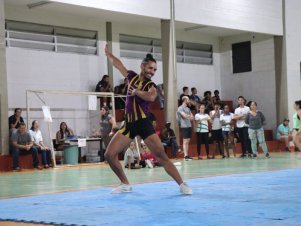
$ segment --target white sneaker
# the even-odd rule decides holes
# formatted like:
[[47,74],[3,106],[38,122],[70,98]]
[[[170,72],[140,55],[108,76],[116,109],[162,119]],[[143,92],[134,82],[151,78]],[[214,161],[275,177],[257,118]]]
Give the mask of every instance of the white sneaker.
[[191,188],[184,182],[180,185],[180,192],[183,194],[188,195],[192,195],[192,193],[193,193]]
[[123,193],[128,192],[132,192],[132,188],[130,184],[125,184],[121,183],[118,187],[114,188],[111,192],[113,194]]
[[145,160],[145,161],[147,164],[149,168],[154,168],[153,165],[149,159]]

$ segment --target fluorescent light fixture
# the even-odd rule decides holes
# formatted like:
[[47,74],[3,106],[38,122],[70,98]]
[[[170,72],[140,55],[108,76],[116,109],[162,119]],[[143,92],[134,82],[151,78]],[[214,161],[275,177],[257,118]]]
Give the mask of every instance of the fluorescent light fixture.
[[52,2],[50,1],[38,1],[38,2],[27,4],[27,7],[30,9],[37,7],[43,6],[47,4],[50,4]]

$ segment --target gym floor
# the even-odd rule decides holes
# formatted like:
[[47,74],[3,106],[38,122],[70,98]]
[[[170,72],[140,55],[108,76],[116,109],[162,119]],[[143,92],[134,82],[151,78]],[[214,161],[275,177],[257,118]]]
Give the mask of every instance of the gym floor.
[[[139,222],[148,225],[232,225],[234,220],[244,212],[246,217],[239,218],[238,225],[300,225],[300,210],[301,162],[300,153],[292,153],[272,153],[271,159],[267,159],[262,155],[255,159],[242,159],[238,158],[186,161],[182,160],[172,160],[181,164],[177,167],[184,179],[192,188],[195,193],[191,196],[179,196],[178,187],[165,172],[162,167],[151,169],[147,168],[132,170],[125,169],[126,174],[133,185],[133,192],[129,194],[122,194],[114,195],[110,194],[110,189],[120,183],[107,164],[84,164],[76,166],[64,166],[46,170],[38,171],[31,170],[19,172],[1,173],[0,206],[0,225],[4,225],[4,222],[18,222],[48,224],[81,225],[133,225]],[[170,221],[164,221],[162,212],[170,212]],[[103,208],[102,214],[98,215],[94,211],[98,208]],[[137,220],[140,213],[146,221]],[[203,224],[197,221],[198,217],[204,220]],[[282,210],[292,208],[288,214]],[[281,218],[274,215],[280,211]],[[227,210],[231,209],[231,213],[224,215]],[[236,205],[235,199],[239,200],[240,205]],[[63,210],[66,214],[59,216]],[[63,204],[65,209],[58,208]],[[200,210],[204,204],[206,209]],[[218,222],[213,216],[219,217]],[[209,213],[213,218],[207,218]],[[277,202],[281,195],[281,201]],[[262,212],[251,212],[256,210]],[[216,195],[214,200],[211,198]]]

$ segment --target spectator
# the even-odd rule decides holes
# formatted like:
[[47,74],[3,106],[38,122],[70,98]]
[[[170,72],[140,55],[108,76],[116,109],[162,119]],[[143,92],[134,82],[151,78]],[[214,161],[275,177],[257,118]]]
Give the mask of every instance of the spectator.
[[212,137],[211,137],[214,144],[214,148],[215,150],[213,153],[213,157],[211,158],[215,158],[216,148],[218,145],[219,152],[223,159],[224,157],[225,159],[224,150],[223,136],[222,129],[222,125],[220,119],[221,114],[222,112],[220,109],[220,104],[221,103],[218,102],[214,103],[214,111],[213,109],[210,113],[210,115],[212,122]]
[[[95,92],[111,92],[113,91],[110,84],[109,79],[109,75],[103,75],[102,79],[98,83],[98,84],[96,85]],[[110,104],[111,99],[108,97],[101,97],[100,100],[100,107],[105,106],[111,107]]]
[[[114,133],[114,129],[116,128],[116,121],[114,117],[110,114],[110,111],[108,107],[107,106],[103,106],[102,108],[101,106],[100,117],[100,135],[105,146],[106,149]],[[104,161],[104,150],[101,150],[100,155],[100,160],[101,162]]]
[[38,149],[38,153],[39,151],[42,155],[42,163],[45,169],[53,166],[52,163],[51,151],[49,147],[48,147],[43,143],[43,139],[42,134],[39,128],[39,122],[36,120],[35,119],[32,123],[32,125],[29,131],[30,134],[33,142],[33,146]]
[[63,151],[64,146],[65,142],[65,141],[69,136],[73,136],[74,134],[72,130],[73,129],[68,128],[66,122],[61,122],[59,131],[57,131],[56,136],[56,144],[58,145],[56,149],[58,151]]
[[202,101],[202,102],[205,106],[205,113],[209,114],[211,110],[212,112],[213,108],[213,103],[211,95],[211,91],[205,91],[204,93],[204,97]]
[[228,158],[230,157],[229,150],[229,144],[231,144],[234,156],[235,158],[236,156],[236,149],[234,141],[234,128],[232,127],[233,117],[233,113],[229,112],[229,107],[230,106],[226,105],[224,106],[224,110],[220,117],[220,120],[222,124],[222,132],[224,140],[224,144]]
[[160,109],[163,110],[164,108],[164,88],[163,84],[158,84],[157,86],[157,90],[158,96],[157,96],[160,103]]
[[142,150],[141,156],[141,160],[146,162],[145,163],[148,165],[149,168],[152,168],[156,167],[161,166],[160,162],[156,159],[154,154],[149,150],[146,144],[142,141],[141,140],[141,145],[143,152]]
[[136,148],[136,146],[134,142],[131,142],[129,146],[129,147],[125,153],[124,158],[124,162],[125,168],[132,169],[140,169],[142,165],[142,169],[143,168],[147,165],[146,164],[144,160],[141,160],[141,158]]
[[212,98],[213,103],[218,102],[220,103],[221,101],[219,94],[219,90],[215,90],[214,92],[214,96]]
[[189,92],[189,88],[185,86],[186,87],[183,87],[182,91],[183,89],[183,93],[181,94],[179,99],[180,99],[181,102],[183,100],[181,99],[185,96],[187,96],[190,100]]
[[235,110],[233,118],[234,120],[235,118],[236,122],[237,131],[239,135],[239,139],[241,143],[242,150],[242,154],[241,156],[242,158],[250,156],[249,157],[253,156],[252,155],[251,144],[249,139],[248,130],[248,125],[245,121],[246,115],[249,113],[250,109],[249,107],[245,106],[245,99],[243,96],[239,96],[238,99],[238,106]]
[[20,108],[16,108],[14,111],[14,115],[10,116],[8,120],[9,122],[9,128],[14,130],[19,128],[20,124],[20,123],[24,123],[24,121],[21,115],[22,113],[22,109]]
[[289,143],[291,141],[293,141],[293,137],[289,127],[289,120],[290,119],[286,118],[282,121],[284,122],[280,124],[277,129],[276,136],[277,140],[278,140],[285,143],[285,151],[290,152]]
[[167,147],[165,146],[171,146],[172,150],[173,158],[175,158],[177,157],[177,153],[181,153],[182,152],[177,143],[176,136],[174,130],[170,128],[171,124],[170,122],[166,122],[165,127],[162,131],[161,135],[162,139],[162,142],[165,148]]
[[202,159],[201,152],[201,144],[204,144],[205,146],[206,151],[207,159],[211,159],[211,157],[209,155],[209,133],[208,122],[212,123],[212,121],[209,115],[205,113],[205,105],[203,104],[201,104],[199,110],[199,112],[195,115],[195,119],[197,122],[196,132],[197,136],[197,145],[198,159]]
[[[126,78],[124,78],[124,83],[119,85],[114,88],[114,93],[117,94],[122,95],[126,95],[127,93],[128,83],[128,79]],[[123,109],[125,108],[125,104],[126,98],[124,97],[118,97],[116,98],[115,99],[115,105],[116,109]]]
[[199,109],[198,108],[199,104],[201,103],[201,99],[200,98],[197,94],[197,90],[194,86],[192,89],[191,87],[191,93],[192,93],[190,97],[191,102],[191,106],[192,105],[190,109],[193,110]]
[[27,154],[31,153],[33,158],[33,167],[36,169],[41,169],[43,168],[39,166],[38,153],[38,149],[35,147],[33,145],[32,139],[30,135],[26,130],[26,126],[24,122],[20,122],[19,126],[17,131],[13,133],[11,138],[12,144],[11,151],[13,159],[13,171],[19,171],[21,170],[19,164],[19,155],[22,154]]
[[301,115],[301,100],[297,101],[295,101],[294,105],[294,109],[296,110],[295,114],[293,116],[293,138],[295,145],[295,150],[299,152],[301,151],[301,119],[300,121]]
[[256,158],[257,156],[257,140],[259,141],[258,142],[261,146],[266,158],[270,158],[270,157],[265,140],[264,134],[263,125],[265,121],[265,117],[262,112],[257,110],[257,103],[253,101],[252,101],[250,106],[250,110],[246,116],[245,121],[249,126],[248,132],[251,142],[253,154],[252,158]]
[[189,108],[187,107],[190,105],[190,101],[189,97],[185,96],[183,96],[182,99],[182,105],[178,108],[177,113],[177,120],[179,124],[182,133],[183,139],[183,144],[184,158],[187,162],[188,161],[193,159],[188,155],[189,144],[192,134],[192,127],[191,120],[195,119]]

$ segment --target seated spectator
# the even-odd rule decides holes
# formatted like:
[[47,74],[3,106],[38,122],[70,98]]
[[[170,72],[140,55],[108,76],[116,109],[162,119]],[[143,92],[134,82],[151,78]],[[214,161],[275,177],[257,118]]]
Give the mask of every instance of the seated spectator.
[[174,130],[170,128],[171,124],[170,122],[166,122],[165,127],[162,131],[161,135],[162,139],[162,142],[165,149],[166,149],[167,146],[171,146],[172,147],[172,151],[173,157],[174,159],[175,157],[176,159],[178,151],[180,154],[182,151],[177,143],[176,136]]
[[208,114],[213,110],[213,103],[211,95],[211,91],[205,91],[204,93],[204,97],[202,101],[202,102],[205,106],[205,113]]
[[69,137],[67,136],[73,136],[74,134],[72,130],[73,129],[68,128],[67,124],[65,123],[67,122],[61,122],[60,124],[60,128],[58,132],[57,130],[56,137],[56,144],[58,145],[56,149],[56,150],[60,151],[64,151],[63,150],[65,144],[65,140]]
[[[114,93],[116,94],[123,95],[127,95],[128,81],[128,79],[126,78],[124,78],[124,83],[119,85],[114,88]],[[125,107],[125,105],[126,97],[119,97],[115,98],[115,108],[118,109],[124,109]]]
[[289,119],[285,118],[283,121],[283,123],[278,126],[276,134],[277,140],[278,140],[285,143],[285,151],[290,151],[289,144],[290,141],[293,141],[293,137],[289,127]]
[[32,140],[30,133],[26,131],[26,125],[24,122],[20,122],[18,129],[16,132],[12,133],[11,139],[12,145],[10,150],[12,154],[13,160],[13,171],[19,171],[21,170],[19,164],[19,155],[22,154],[32,154],[33,160],[33,167],[36,169],[41,169],[43,168],[39,166],[38,154],[38,150],[35,146],[34,148]]
[[30,128],[29,132],[32,138],[33,144],[34,147],[38,149],[38,150],[42,155],[42,163],[45,169],[46,168],[53,167],[52,163],[52,159],[51,152],[50,148],[46,146],[43,142],[43,139],[42,134],[39,128],[39,122],[36,120],[35,119],[32,123],[31,130]]
[[221,102],[220,96],[219,95],[219,91],[217,90],[214,91],[214,96],[212,98],[213,103],[217,102]]
[[157,87],[157,93],[158,93],[157,97],[160,103],[160,109],[163,110],[164,108],[164,89],[163,84],[158,84]]
[[132,169],[136,169],[145,168],[146,164],[144,160],[141,160],[141,158],[136,148],[136,146],[134,142],[131,142],[128,149],[126,151],[124,157],[124,162],[125,168]]
[[20,108],[16,108],[14,111],[14,115],[11,115],[8,120],[9,122],[9,129],[11,130],[15,130],[19,128],[20,124],[21,123],[23,122],[24,124],[24,121],[21,115],[22,113],[22,109]]
[[[109,76],[107,75],[103,75],[102,79],[98,83],[96,86],[95,91],[96,92],[113,92],[113,91],[110,84],[109,80]],[[112,107],[110,106],[111,98],[107,97],[100,97],[100,107],[105,106]]]
[[143,152],[142,150],[141,156],[141,160],[144,160],[146,164],[147,164],[149,168],[153,168],[156,167],[161,166],[160,162],[156,159],[154,154],[149,150],[146,144],[142,141],[141,140],[141,145]]
[[189,90],[189,88],[185,86],[184,88],[183,86],[183,92],[180,96],[179,100],[182,101],[182,99],[185,95],[186,96],[190,99]]
[[199,109],[198,108],[199,104],[201,103],[201,99],[200,98],[197,94],[197,90],[194,86],[192,89],[191,87],[191,93],[192,93],[190,97],[191,102],[190,100],[191,105],[190,109],[193,110]]

